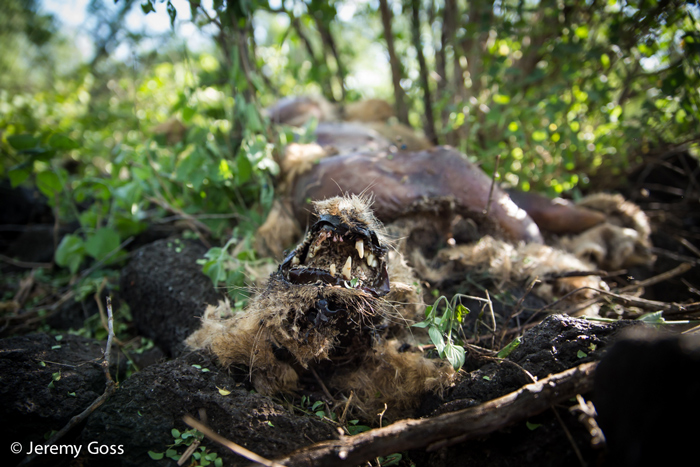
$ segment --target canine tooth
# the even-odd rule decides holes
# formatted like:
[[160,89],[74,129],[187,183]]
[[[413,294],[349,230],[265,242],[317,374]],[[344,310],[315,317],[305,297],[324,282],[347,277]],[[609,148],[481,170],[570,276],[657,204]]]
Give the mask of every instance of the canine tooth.
[[350,255],[348,257],[345,264],[342,269],[342,273],[344,277],[348,280],[352,279],[351,278],[352,262]]
[[334,263],[331,263],[330,268],[330,272],[331,276],[335,277],[336,271],[336,267]]
[[358,239],[356,242],[356,245],[355,245],[359,255],[359,256],[361,260],[364,256],[364,243],[362,239]]
[[292,264],[294,265],[298,265],[300,262],[299,258],[296,256],[294,256],[292,260]]

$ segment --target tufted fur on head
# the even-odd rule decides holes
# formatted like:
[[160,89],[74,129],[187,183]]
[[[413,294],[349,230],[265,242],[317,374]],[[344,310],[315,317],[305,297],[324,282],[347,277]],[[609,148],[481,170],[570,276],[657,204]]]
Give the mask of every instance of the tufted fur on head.
[[347,396],[354,390],[358,409],[371,411],[385,403],[393,405],[392,409],[403,409],[417,404],[418,396],[428,390],[439,390],[451,384],[455,374],[450,366],[410,352],[398,352],[401,344],[391,339],[407,338],[406,328],[418,318],[420,299],[412,274],[398,253],[388,243],[382,227],[370,210],[370,199],[360,196],[346,196],[315,202],[314,206],[318,220],[309,230],[304,240],[289,253],[242,313],[232,314],[225,304],[207,309],[200,328],[188,338],[187,343],[193,349],[207,348],[214,353],[224,367],[235,365],[248,367],[251,381],[258,392],[269,394],[294,391],[300,388],[300,376],[313,369],[323,376],[333,389]]

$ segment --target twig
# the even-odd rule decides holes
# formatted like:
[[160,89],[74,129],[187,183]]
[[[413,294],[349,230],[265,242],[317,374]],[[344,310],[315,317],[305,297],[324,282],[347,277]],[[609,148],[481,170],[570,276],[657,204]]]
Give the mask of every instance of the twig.
[[625,292],[653,285],[662,282],[679,275],[683,274],[692,268],[694,266],[689,263],[683,263],[675,268],[650,278],[624,287],[618,290],[618,292]]
[[339,420],[340,425],[345,425],[347,412],[351,402],[354,396],[354,391],[351,391],[349,396],[347,400],[342,414]]
[[521,311],[522,305],[525,299],[529,294],[537,283],[539,283],[539,277],[536,277],[531,280],[526,289],[524,293],[519,299],[515,306],[508,317],[505,321],[505,325],[500,335],[499,340],[498,348],[502,348],[505,337],[508,330],[508,324],[514,317],[518,316]]
[[284,467],[284,466],[276,462],[268,460],[245,448],[219,435],[209,428],[209,427],[198,421],[189,415],[185,415],[183,419],[186,424],[191,427],[196,429],[212,440],[231,450],[231,451],[256,463],[271,467]]
[[309,368],[311,372],[316,380],[320,385],[324,393],[329,399],[330,400],[334,402],[335,400],[331,394],[330,393],[326,386],[317,373],[314,368],[310,366]]
[[577,445],[570,432],[564,423],[564,422],[558,413],[555,407],[551,407],[551,409],[554,413],[573,449],[582,467],[586,467],[587,465],[583,458],[583,457]]
[[493,174],[487,202],[486,206],[483,212],[484,216],[488,216],[490,208],[492,202],[493,192],[495,186],[496,180],[498,173],[499,164],[501,156],[502,155],[498,154],[496,156],[495,166]]
[[[104,358],[101,365],[106,378],[106,385],[104,393],[93,401],[91,405],[89,406],[79,414],[75,416],[60,430],[53,435],[45,444],[47,446],[54,444],[72,429],[83,421],[93,412],[105,402],[115,391],[116,385],[109,371],[112,342],[114,337],[112,305],[110,295],[107,298],[107,309],[109,320],[109,333],[104,354]],[[20,465],[27,465],[36,457],[35,453],[24,458]]]
[[676,237],[679,242],[689,250],[699,257],[700,257],[700,249],[699,249],[694,245],[684,238],[680,237]]
[[27,262],[16,260],[12,258],[2,254],[0,254],[0,260],[17,267],[34,269],[35,268],[50,268],[54,265],[51,263],[45,263]]
[[354,466],[377,457],[407,450],[427,447],[429,451],[452,445],[476,437],[485,435],[543,412],[555,404],[592,390],[594,372],[598,362],[591,362],[524,386],[516,391],[478,406],[419,420],[411,419],[403,420],[388,426],[337,440],[325,441],[297,451],[278,462],[288,466],[312,465],[316,467],[335,466]]

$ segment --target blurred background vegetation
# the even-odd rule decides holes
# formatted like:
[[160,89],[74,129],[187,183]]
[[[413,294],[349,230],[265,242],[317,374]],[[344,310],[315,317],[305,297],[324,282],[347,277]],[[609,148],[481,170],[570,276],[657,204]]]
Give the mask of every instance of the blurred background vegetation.
[[[220,0],[92,0],[76,1],[2,0],[0,19],[0,178],[8,187],[35,186],[46,198],[57,225],[75,225],[67,234],[54,233],[54,266],[74,281],[98,283],[110,265],[119,265],[127,245],[150,225],[182,222],[211,248],[203,268],[213,281],[242,286],[245,275],[226,273],[225,263],[256,259],[246,243],[265,216],[275,194],[276,155],[290,140],[303,138],[305,129],[272,127],[260,110],[282,97],[315,94],[334,102],[349,102],[376,96],[394,103],[397,119],[422,131],[431,142],[458,147],[491,174],[500,155],[499,178],[507,186],[554,195],[615,186],[650,155],[684,147],[697,157],[700,122],[700,9],[696,1],[664,0],[443,0],[243,0],[235,2]],[[167,25],[154,33],[146,21]],[[83,18],[71,28],[65,20]]]

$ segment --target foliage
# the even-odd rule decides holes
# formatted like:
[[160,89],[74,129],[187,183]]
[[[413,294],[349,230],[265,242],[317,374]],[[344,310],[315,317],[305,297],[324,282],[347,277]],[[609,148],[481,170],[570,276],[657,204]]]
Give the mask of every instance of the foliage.
[[[173,427],[171,433],[174,439],[174,443],[169,445],[169,449],[162,453],[151,451],[148,452],[149,457],[154,460],[160,460],[166,457],[178,462],[182,456],[187,450],[178,453],[178,448],[191,446],[196,441],[198,445],[204,439],[204,435],[197,430],[191,429],[181,432]],[[223,466],[223,459],[219,457],[216,452],[209,452],[206,447],[199,445],[191,455],[194,461],[188,465],[205,467],[211,465],[218,467]]]
[[[64,287],[73,287],[81,298],[105,276],[114,284],[110,269],[120,267],[130,244],[150,225],[179,223],[213,247],[202,261],[205,273],[218,285],[229,286],[237,307],[244,305],[249,266],[258,264],[250,242],[275,196],[276,156],[283,144],[307,140],[309,132],[272,127],[260,110],[283,95],[322,94],[330,101],[347,102],[366,97],[390,97],[406,101],[407,121],[434,136],[435,142],[456,145],[491,173],[500,154],[500,182],[525,190],[536,189],[555,194],[584,188],[592,176],[618,177],[643,157],[667,148],[689,147],[697,152],[699,120],[700,25],[697,4],[678,0],[504,1],[405,1],[355,2],[332,0],[187,2],[189,11],[179,11],[170,0],[120,0],[115,4],[91,0],[87,14],[96,21],[87,30],[95,46],[91,57],[86,60],[53,16],[41,12],[37,1],[6,0],[0,23],[0,46],[6,51],[0,63],[0,177],[14,185],[36,185],[54,211],[58,225],[76,228],[56,241],[55,261]],[[438,316],[436,305],[429,309],[427,327],[439,352],[459,365],[459,352],[451,337],[458,315],[457,305],[446,301],[446,315]],[[164,8],[173,33],[153,37],[128,28],[127,16],[134,10],[143,16],[156,14]],[[177,37],[182,25],[191,25],[211,39],[209,45],[193,51]],[[130,59],[118,58],[115,52],[123,45],[131,52]],[[384,60],[390,41],[395,61]],[[387,6],[388,21],[383,21],[381,6]],[[149,40],[157,46],[150,49],[141,46]],[[392,82],[399,83],[400,91],[393,94]]]
[[[452,331],[460,332],[464,318],[470,311],[462,305],[460,299],[467,296],[460,294],[456,294],[450,301],[445,296],[441,296],[435,301],[433,305],[426,307],[425,316],[424,321],[414,324],[413,327],[423,328],[427,328],[429,336],[437,351],[440,357],[448,360],[455,370],[459,370],[464,365],[465,359],[465,351],[462,346],[454,344],[452,337]],[[443,300],[445,305],[444,310],[441,315],[438,316],[439,306]]]

